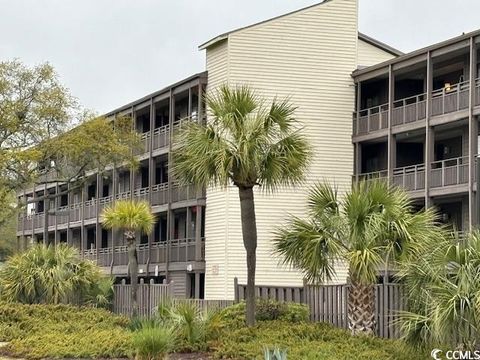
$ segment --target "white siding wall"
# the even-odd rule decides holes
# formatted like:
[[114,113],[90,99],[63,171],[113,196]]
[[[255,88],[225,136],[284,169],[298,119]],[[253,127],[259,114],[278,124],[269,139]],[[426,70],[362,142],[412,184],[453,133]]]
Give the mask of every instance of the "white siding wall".
[[389,60],[395,57],[395,56],[389,53],[384,51],[379,48],[359,39],[358,42],[358,49],[357,47],[358,54],[358,58],[357,62],[358,66],[363,67],[369,66],[385,61]]
[[[307,182],[304,186],[282,190],[273,195],[266,195],[257,190],[255,195],[258,235],[257,262],[257,284],[280,285],[300,285],[303,279],[299,272],[281,265],[278,257],[272,256],[272,232],[289,214],[304,215],[307,190],[314,182],[326,179],[335,184],[343,191],[350,186],[353,163],[353,149],[351,141],[352,113],[354,109],[354,88],[351,73],[357,66],[357,0],[332,0],[325,3],[276,19],[231,33],[228,40],[207,49],[207,66],[209,83],[207,91],[211,91],[221,83],[238,84],[249,84],[262,95],[271,100],[275,97],[290,97],[293,104],[297,106],[296,117],[300,121],[314,148],[315,154]],[[216,189],[207,189],[206,226],[206,298],[233,298],[233,278],[238,277],[240,282],[246,283],[246,266],[245,253],[242,240],[238,192],[233,186],[226,190]],[[346,274],[345,267],[339,267],[338,281],[344,281]]]

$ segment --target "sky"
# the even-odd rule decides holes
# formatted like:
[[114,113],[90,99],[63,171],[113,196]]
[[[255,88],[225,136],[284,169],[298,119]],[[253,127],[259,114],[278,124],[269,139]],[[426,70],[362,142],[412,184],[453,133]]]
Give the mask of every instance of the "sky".
[[[104,113],[205,69],[205,53],[198,50],[198,45],[222,33],[314,4],[320,0],[94,0],[0,0],[0,62],[16,58],[29,65],[48,62],[56,68],[61,80],[84,107],[100,113]],[[480,0],[359,0],[359,30],[402,51],[407,52],[480,28]]]

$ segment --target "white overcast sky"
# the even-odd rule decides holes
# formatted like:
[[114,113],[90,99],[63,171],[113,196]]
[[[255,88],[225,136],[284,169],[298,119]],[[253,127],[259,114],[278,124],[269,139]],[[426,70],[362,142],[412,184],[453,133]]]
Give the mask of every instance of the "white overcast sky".
[[[80,101],[86,107],[101,113],[106,112],[204,69],[204,53],[197,50],[198,45],[221,33],[320,2],[317,0],[111,0],[0,0],[0,61],[16,58],[30,65],[48,61],[57,69],[62,81]],[[405,52],[480,28],[480,0],[360,0],[359,17],[359,30]]]

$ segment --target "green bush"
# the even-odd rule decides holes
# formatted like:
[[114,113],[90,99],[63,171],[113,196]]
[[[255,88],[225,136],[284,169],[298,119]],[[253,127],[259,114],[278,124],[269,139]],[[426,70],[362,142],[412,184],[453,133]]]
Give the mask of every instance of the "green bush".
[[175,335],[172,328],[155,326],[153,323],[146,323],[144,327],[133,333],[133,346],[135,350],[136,358],[139,360],[147,360],[164,359],[169,352],[173,349],[175,341]]
[[347,359],[376,360],[393,359],[397,360],[428,359],[427,354],[420,354],[400,341],[396,341],[364,336],[351,336],[349,332],[323,323],[308,323],[304,322],[296,323],[275,320],[258,322],[256,326],[251,328],[245,327],[224,329],[218,341],[210,344],[214,358],[257,359],[264,359],[264,348],[280,348],[286,351],[289,359],[303,359],[307,360],[322,359]]
[[64,358],[124,357],[130,355],[132,351],[132,335],[126,328],[129,322],[126,318],[114,315],[106,310],[83,307],[76,307],[65,305],[28,305],[5,303],[0,303],[0,341],[9,341],[9,345],[1,350],[12,356],[31,358]]
[[78,250],[65,244],[60,244],[54,247],[38,244],[23,252],[10,257],[0,270],[0,298],[4,301],[28,304],[53,304],[70,303],[103,307],[107,307],[111,300],[113,283],[111,279],[104,276],[100,268],[91,261],[79,259]]
[[[309,311],[306,305],[294,303],[281,303],[273,300],[257,299],[256,302],[256,321],[267,321],[280,320],[294,323],[308,321],[309,317]],[[226,308],[220,311],[219,315],[225,326],[234,327],[242,327],[245,323],[245,303],[244,301]]]

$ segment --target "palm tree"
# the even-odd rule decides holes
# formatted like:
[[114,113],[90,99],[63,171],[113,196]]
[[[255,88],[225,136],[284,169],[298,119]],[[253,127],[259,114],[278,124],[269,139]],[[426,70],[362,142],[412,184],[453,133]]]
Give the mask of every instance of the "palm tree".
[[391,187],[385,182],[378,181],[366,183],[362,182],[353,186],[352,190],[340,198],[336,189],[325,183],[316,185],[311,191],[308,201],[308,220],[293,217],[287,225],[278,229],[274,242],[275,252],[283,256],[285,262],[303,270],[307,280],[314,283],[335,280],[337,266],[343,262],[348,266],[348,280],[350,285],[348,295],[348,315],[349,327],[353,333],[373,333],[375,329],[374,316],[374,287],[382,265],[386,268],[397,260],[413,242],[422,242],[435,236],[436,232],[436,215],[432,209],[414,214],[411,202],[405,192],[397,188]]
[[407,341],[414,344],[430,348],[439,344],[471,351],[479,349],[480,323],[480,231],[477,230],[460,239],[455,232],[453,237],[439,232],[436,238],[416,246],[410,251],[410,255],[401,261],[399,274],[406,288],[407,294],[407,311],[400,314],[402,333]]
[[200,188],[211,186],[219,186],[225,188],[233,184],[238,188],[240,204],[243,241],[246,252],[247,269],[246,312],[246,321],[249,326],[255,323],[255,304],[254,300],[257,234],[253,187],[258,186],[267,191],[272,191],[282,186],[293,185],[302,181],[310,156],[310,148],[306,139],[295,126],[294,108],[287,100],[279,101],[275,100],[268,106],[253,90],[246,86],[231,88],[222,85],[219,89],[206,97],[206,103],[211,115],[207,124],[187,122],[177,134],[173,166],[174,175],[183,183],[196,185]]
[[81,304],[87,304],[95,306],[106,306],[109,300],[109,287],[110,279],[104,277],[100,268],[90,261],[79,259],[78,250],[65,244],[59,244],[55,247],[39,244],[31,247],[26,251],[10,257],[0,270],[0,299],[5,301],[32,304],[44,303],[49,304],[72,303]]
[[138,261],[136,245],[136,232],[150,233],[154,227],[155,218],[151,211],[150,205],[144,201],[139,201],[125,200],[116,202],[112,207],[105,208],[102,213],[103,227],[113,229],[111,228],[123,229],[125,238],[127,242],[128,260],[128,270],[131,282],[131,291],[132,315],[136,316],[138,309],[137,297],[138,283]]

